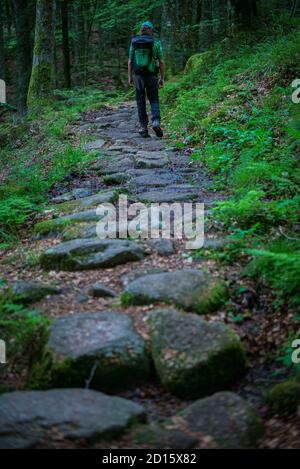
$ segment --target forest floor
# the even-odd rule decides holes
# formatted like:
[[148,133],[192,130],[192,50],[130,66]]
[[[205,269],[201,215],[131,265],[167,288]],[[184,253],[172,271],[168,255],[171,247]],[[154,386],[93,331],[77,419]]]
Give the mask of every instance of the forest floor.
[[[242,377],[232,381],[226,388],[244,399],[253,406],[263,421],[265,432],[263,437],[256,441],[256,446],[262,448],[300,448],[300,415],[287,418],[270,417],[265,402],[265,396],[268,389],[286,377],[288,371],[269,359],[270,345],[277,341],[281,328],[288,328],[289,316],[268,317],[265,313],[269,298],[258,298],[258,293],[250,280],[241,279],[238,264],[223,265],[204,255],[206,251],[216,251],[227,242],[227,234],[223,227],[213,219],[211,210],[215,203],[226,198],[226,192],[215,190],[213,180],[199,162],[191,160],[189,152],[171,147],[167,139],[158,140],[152,133],[150,139],[143,139],[138,135],[135,104],[128,102],[118,106],[107,106],[102,109],[85,112],[69,132],[87,136],[91,143],[85,148],[99,153],[83,174],[72,174],[61,184],[56,184],[49,195],[52,206],[39,216],[32,237],[24,239],[18,247],[6,251],[1,260],[1,276],[10,285],[20,282],[37,282],[54,285],[61,290],[60,294],[48,295],[33,305],[43,315],[51,320],[83,313],[112,311],[130,316],[138,333],[149,347],[149,327],[146,319],[150,312],[174,303],[184,305],[185,299],[192,294],[185,286],[178,285],[180,299],[164,298],[161,292],[158,301],[150,286],[142,286],[146,298],[140,306],[138,301],[124,301],[124,291],[133,295],[130,287],[135,280],[148,277],[151,285],[154,276],[169,272],[195,271],[208,272],[210,281],[221,279],[228,291],[230,300],[243,314],[245,320],[240,323],[231,314],[227,299],[219,298],[218,307],[210,307],[200,315],[210,324],[222,322],[236,332],[245,347],[248,360],[248,370]],[[138,243],[143,248],[143,256],[133,262],[126,262],[127,246],[112,262],[117,265],[94,264],[91,269],[65,268],[63,258],[59,265],[51,252],[63,243],[78,239],[85,243],[87,239],[95,239],[95,209],[99,202],[95,194],[106,194],[107,202],[115,203],[117,195],[126,194],[130,203],[172,203],[178,201],[182,204],[200,202],[205,205],[205,247],[194,252],[186,250],[185,240],[152,243],[145,239]],[[171,417],[191,404],[196,399],[177,397],[160,384],[158,378],[153,376],[148,382],[117,394],[143,406],[150,422],[161,422]],[[105,443],[95,443],[94,448],[123,448],[150,447],[144,443],[137,444],[134,438],[134,430],[129,430],[124,436]],[[69,439],[47,434],[47,440],[38,442],[37,447],[87,447],[85,442],[72,443]],[[91,286],[99,282],[113,291],[112,296],[99,298]],[[7,378],[6,384],[22,389],[25,383],[12,375]],[[36,260],[29,267],[24,261],[23,253],[34,252]],[[190,447],[202,448],[209,446],[206,438],[198,437],[197,443],[193,443]],[[81,222],[74,223],[70,220],[56,221],[73,214],[81,214]],[[86,261],[83,250],[78,256],[78,262]],[[193,310],[194,306],[190,305],[182,309]],[[40,260],[43,255],[45,260],[41,267]]]

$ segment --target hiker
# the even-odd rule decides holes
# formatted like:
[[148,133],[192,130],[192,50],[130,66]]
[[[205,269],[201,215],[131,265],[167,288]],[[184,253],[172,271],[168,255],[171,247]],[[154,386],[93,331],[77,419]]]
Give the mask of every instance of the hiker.
[[[142,24],[140,35],[133,37],[130,48],[128,66],[128,79],[129,85],[135,84],[138,113],[141,128],[139,132],[141,136],[145,138],[149,137],[148,128],[148,117],[146,107],[146,93],[151,105],[152,119],[152,126],[154,131],[158,137],[163,137],[163,132],[160,125],[160,110],[158,88],[164,86],[165,65],[164,65],[162,48],[159,40],[154,39],[153,34],[153,25],[149,20]],[[158,70],[160,73],[160,79],[158,79]]]

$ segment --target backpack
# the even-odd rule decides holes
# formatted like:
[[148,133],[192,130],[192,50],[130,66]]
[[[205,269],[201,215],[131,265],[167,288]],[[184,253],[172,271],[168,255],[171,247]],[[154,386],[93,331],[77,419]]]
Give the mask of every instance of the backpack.
[[149,70],[150,63],[152,63],[153,55],[153,48],[155,41],[152,36],[144,35],[140,35],[142,36],[137,36],[133,37],[132,41],[133,53],[133,69],[135,74],[144,75],[150,74],[154,73]]

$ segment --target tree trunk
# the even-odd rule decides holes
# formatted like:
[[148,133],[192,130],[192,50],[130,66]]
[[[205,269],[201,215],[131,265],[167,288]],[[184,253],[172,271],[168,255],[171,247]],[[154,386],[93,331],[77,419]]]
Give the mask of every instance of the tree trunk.
[[68,0],[61,0],[61,15],[62,25],[63,47],[63,52],[64,74],[65,88],[71,89],[71,74],[70,55],[69,32],[69,25],[68,4]]
[[6,80],[5,79],[6,74],[5,65],[5,56],[4,37],[4,17],[3,13],[4,7],[4,1],[0,0],[0,79]]
[[54,56],[55,34],[55,21],[56,5],[55,0],[37,0],[36,13],[36,23],[33,62],[28,95],[28,106],[40,105],[52,97],[54,85]]
[[31,61],[32,55],[30,31],[31,33],[30,20],[30,1],[26,0],[13,0],[15,12],[16,38],[17,42],[16,49],[17,47],[17,73],[18,77],[17,92],[17,103],[18,113],[22,116],[26,114],[27,108],[26,102],[27,100],[27,94],[31,70]]
[[232,15],[236,21],[240,26],[248,28],[252,26],[255,20],[258,19],[258,9],[257,0],[229,0],[229,4]]
[[293,0],[290,13],[291,17],[294,17],[296,15],[298,8],[298,2],[299,4],[298,0]]

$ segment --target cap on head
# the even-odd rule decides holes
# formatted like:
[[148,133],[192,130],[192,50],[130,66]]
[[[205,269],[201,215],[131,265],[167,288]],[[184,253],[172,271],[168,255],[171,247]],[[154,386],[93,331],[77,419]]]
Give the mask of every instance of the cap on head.
[[141,29],[147,28],[148,29],[154,29],[153,23],[151,21],[147,21],[143,23]]

